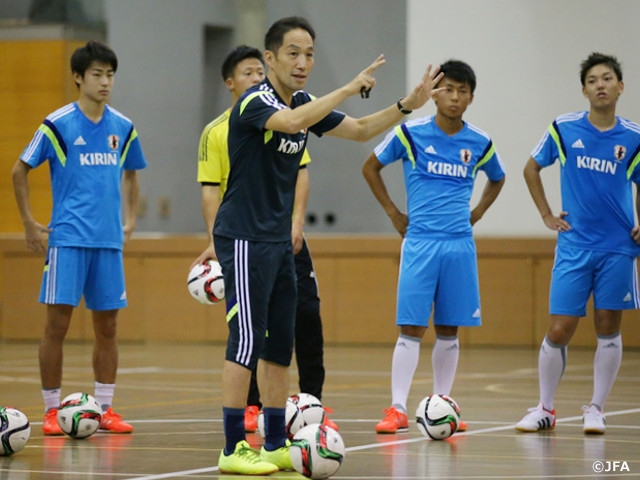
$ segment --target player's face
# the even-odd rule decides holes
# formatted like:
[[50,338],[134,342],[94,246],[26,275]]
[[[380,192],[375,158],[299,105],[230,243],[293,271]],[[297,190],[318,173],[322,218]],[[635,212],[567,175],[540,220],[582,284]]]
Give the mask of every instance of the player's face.
[[74,75],[74,80],[79,86],[81,95],[89,99],[98,103],[105,103],[108,101],[113,85],[115,73],[110,65],[101,63],[93,62],[85,72],[83,77],[76,73]]
[[238,63],[235,68],[233,77],[227,80],[227,84],[230,90],[237,96],[239,96],[249,88],[261,82],[265,77],[265,68],[263,64],[259,59],[253,58],[246,58]]
[[314,64],[314,44],[310,34],[305,29],[294,29],[286,33],[283,38],[283,43],[277,52],[269,52],[266,56],[270,71],[275,77],[276,82],[289,94],[304,88]]
[[439,82],[438,87],[444,87],[444,90],[435,95],[434,100],[437,106],[438,113],[446,118],[454,120],[460,119],[467,108],[473,101],[473,95],[470,86],[465,83],[461,83],[445,77]]
[[622,81],[619,81],[614,71],[607,64],[599,64],[588,70],[585,79],[585,84],[582,90],[584,95],[589,101],[591,106],[595,108],[605,108],[615,106],[618,98],[623,91],[624,85]]

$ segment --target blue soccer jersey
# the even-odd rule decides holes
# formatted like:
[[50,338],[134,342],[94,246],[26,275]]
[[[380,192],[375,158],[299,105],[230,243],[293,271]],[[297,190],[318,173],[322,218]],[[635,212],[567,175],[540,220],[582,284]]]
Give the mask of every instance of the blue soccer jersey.
[[500,181],[505,175],[504,168],[491,140],[484,132],[466,122],[461,130],[454,135],[448,135],[437,126],[434,116],[415,119],[395,127],[373,151],[383,166],[402,159],[407,195],[409,224],[406,237],[448,238],[454,236],[472,236],[470,202],[477,173],[482,169],[491,181]]
[[558,245],[571,245],[586,249],[626,254],[636,257],[640,252],[640,247],[631,239],[631,231],[635,224],[632,183],[640,183],[640,125],[619,117],[615,127],[605,132],[599,131],[588,121],[588,111],[561,115],[549,127],[531,155],[541,167],[547,167],[559,160],[560,167],[562,210],[568,213],[566,219],[571,226],[571,230],[558,233]]
[[48,160],[50,170],[53,206],[48,243],[52,247],[62,247],[109,248],[122,249],[123,237],[121,206],[121,180],[123,170],[135,170],[144,168],[147,164],[135,129],[131,121],[113,108],[106,106],[101,120],[97,123],[90,121],[75,103],[71,103],[50,114],[39,127],[32,140],[19,157],[34,169]]
[[[244,93],[232,110],[229,123],[228,145],[230,162],[230,171],[227,189],[219,209],[214,226],[216,235],[237,239],[276,242],[291,239],[291,213],[293,209],[295,187],[298,171],[307,140],[307,129],[294,134],[290,134],[264,129],[265,124],[274,113],[288,107],[275,91],[269,81],[265,81]],[[308,129],[319,136],[337,126],[344,119],[344,114],[336,110]],[[291,109],[313,100],[311,96],[302,90],[293,95]]]

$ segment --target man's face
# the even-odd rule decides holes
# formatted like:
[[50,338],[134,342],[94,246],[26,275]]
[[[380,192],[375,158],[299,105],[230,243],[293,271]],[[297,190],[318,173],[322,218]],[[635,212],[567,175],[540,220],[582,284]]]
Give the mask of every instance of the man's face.
[[79,87],[81,94],[96,102],[105,103],[108,101],[113,85],[115,73],[110,65],[96,62],[93,62],[82,76],[77,73],[73,73],[74,80]]
[[233,77],[228,78],[225,82],[230,91],[238,97],[249,88],[261,82],[265,77],[265,68],[261,60],[254,58],[246,58],[238,63],[235,67]]
[[589,101],[592,107],[606,108],[615,105],[624,88],[623,82],[619,81],[614,71],[607,64],[600,64],[592,67],[586,74],[582,90],[584,95]]
[[271,52],[266,56],[270,71],[273,72],[280,86],[292,93],[299,90],[304,89],[314,64],[314,44],[311,36],[305,29],[293,29],[286,33],[283,38],[283,43],[277,52]]
[[438,88],[444,87],[444,90],[438,93],[434,97],[434,101],[437,106],[438,112],[446,118],[455,119],[461,118],[464,113],[473,100],[473,96],[469,84],[457,82],[445,76],[438,84]]

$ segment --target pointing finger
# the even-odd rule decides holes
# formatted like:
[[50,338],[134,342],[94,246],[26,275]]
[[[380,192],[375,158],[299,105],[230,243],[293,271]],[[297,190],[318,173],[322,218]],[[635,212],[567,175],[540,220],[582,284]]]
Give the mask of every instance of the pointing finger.
[[364,70],[363,73],[369,74],[373,73],[376,69],[385,63],[386,63],[386,60],[383,53],[377,57],[375,61]]

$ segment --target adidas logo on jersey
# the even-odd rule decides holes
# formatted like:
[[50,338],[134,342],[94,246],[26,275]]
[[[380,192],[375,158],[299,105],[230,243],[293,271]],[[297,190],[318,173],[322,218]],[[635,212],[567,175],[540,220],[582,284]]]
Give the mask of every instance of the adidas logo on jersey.
[[585,147],[581,140],[582,139],[578,139],[572,144],[572,148],[579,148],[584,149]]
[[474,318],[480,318],[481,314],[479,307],[477,310],[476,308],[476,310],[472,316]]
[[126,290],[124,291],[123,292],[120,297],[120,300],[125,300],[127,299]]
[[628,302],[632,300],[632,296],[631,296],[630,292],[628,292],[623,299],[624,302]]
[[73,144],[77,146],[86,145],[86,143],[82,136],[79,136],[74,142]]
[[437,154],[437,152],[433,146],[431,145],[430,145],[424,149],[424,152],[428,154]]

